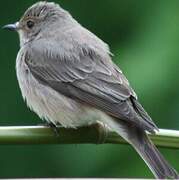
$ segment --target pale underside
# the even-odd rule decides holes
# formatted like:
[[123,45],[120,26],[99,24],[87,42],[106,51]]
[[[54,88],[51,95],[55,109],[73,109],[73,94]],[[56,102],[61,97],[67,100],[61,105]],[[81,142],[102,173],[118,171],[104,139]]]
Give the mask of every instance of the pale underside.
[[84,105],[61,94],[60,94],[51,88],[42,84],[41,84],[33,77],[24,61],[17,61],[16,67],[17,71],[17,75],[20,87],[22,94],[23,97],[30,109],[37,113],[41,119],[44,119],[53,123],[57,125],[59,124],[65,127],[69,127],[76,128],[76,127],[91,124],[106,118],[112,118],[105,113],[89,106]]

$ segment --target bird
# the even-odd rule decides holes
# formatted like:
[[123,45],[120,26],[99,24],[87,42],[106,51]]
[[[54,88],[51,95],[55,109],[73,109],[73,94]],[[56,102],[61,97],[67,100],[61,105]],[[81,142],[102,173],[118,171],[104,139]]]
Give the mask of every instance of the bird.
[[179,176],[177,172],[164,158],[149,138],[147,132],[155,134],[159,130],[151,118],[141,105],[136,94],[130,85],[129,82],[121,70],[112,60],[112,54],[108,45],[94,34],[77,22],[68,11],[64,9],[57,3],[44,1],[39,1],[28,8],[17,23],[5,25],[4,28],[18,32],[20,41],[20,48],[16,60],[16,72],[19,85],[23,98],[26,102],[28,107],[54,128],[60,125],[66,128],[76,128],[97,123],[103,123],[124,138],[130,144],[131,144],[147,165],[155,177],[160,179],[169,178],[178,179]]

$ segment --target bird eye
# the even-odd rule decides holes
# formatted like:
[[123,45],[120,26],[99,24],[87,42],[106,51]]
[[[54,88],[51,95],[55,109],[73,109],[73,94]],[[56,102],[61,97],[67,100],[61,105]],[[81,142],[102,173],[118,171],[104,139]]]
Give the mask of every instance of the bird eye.
[[34,26],[34,22],[30,20],[28,21],[27,22],[27,27],[30,29]]

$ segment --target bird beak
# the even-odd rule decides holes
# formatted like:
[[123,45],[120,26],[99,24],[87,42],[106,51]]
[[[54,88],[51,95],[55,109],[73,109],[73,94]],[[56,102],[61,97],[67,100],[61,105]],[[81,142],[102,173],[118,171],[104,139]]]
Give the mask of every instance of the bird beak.
[[16,24],[9,24],[2,27],[2,29],[6,29],[12,31],[17,31],[19,28],[19,22],[14,23]]

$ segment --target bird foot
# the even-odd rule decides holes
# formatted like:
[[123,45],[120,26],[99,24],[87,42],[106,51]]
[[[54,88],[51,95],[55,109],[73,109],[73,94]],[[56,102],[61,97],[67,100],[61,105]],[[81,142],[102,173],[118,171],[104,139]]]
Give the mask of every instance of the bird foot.
[[50,121],[43,121],[45,122],[39,125],[42,125],[48,127],[50,127],[53,131],[56,137],[59,137],[59,133],[58,128],[56,124]]

